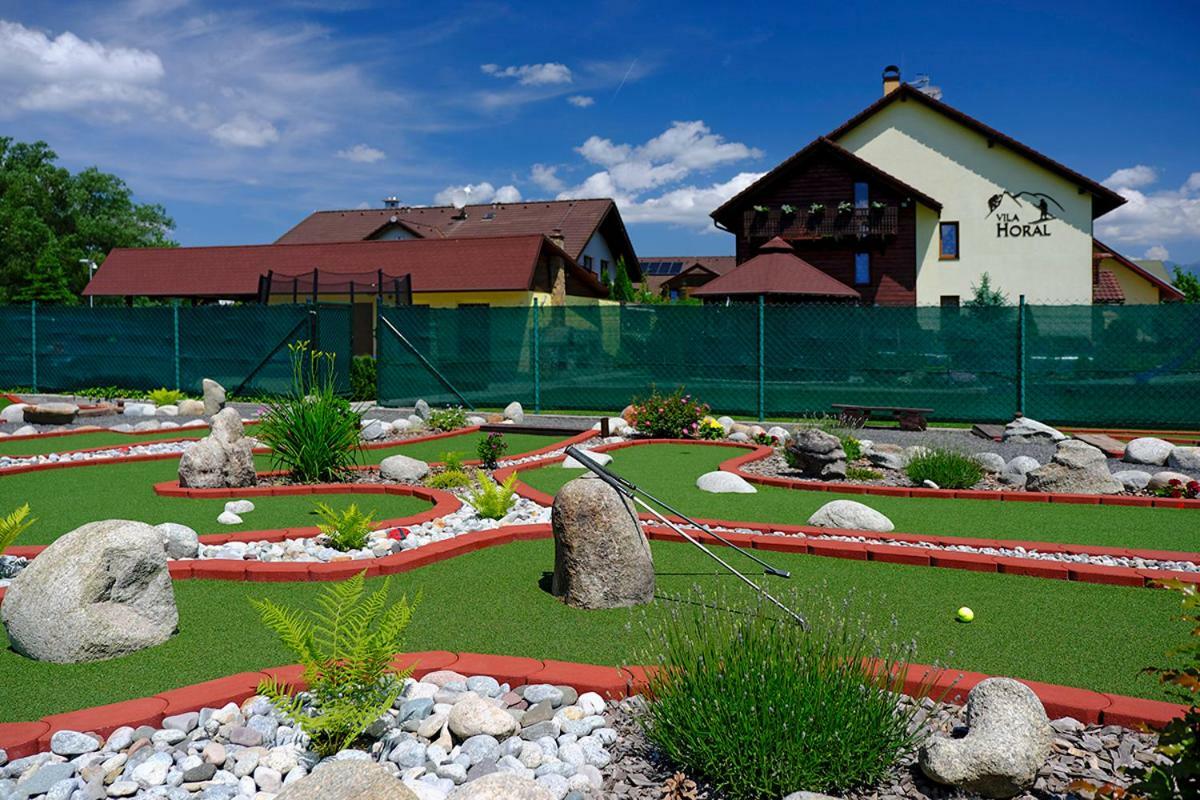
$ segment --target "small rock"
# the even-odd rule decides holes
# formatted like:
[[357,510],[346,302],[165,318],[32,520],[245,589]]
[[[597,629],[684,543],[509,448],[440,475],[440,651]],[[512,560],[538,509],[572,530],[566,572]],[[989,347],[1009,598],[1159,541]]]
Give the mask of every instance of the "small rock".
[[836,500],[825,504],[814,513],[808,520],[809,525],[820,527],[881,532],[889,532],[895,529],[890,519],[879,512],[859,502],[847,500]]
[[429,474],[430,468],[426,462],[397,453],[382,460],[379,467],[381,476],[386,480],[396,482],[413,483],[421,480]]
[[243,520],[238,514],[228,511],[223,511],[217,518],[217,523],[225,525],[237,525],[243,523]]
[[226,502],[224,508],[225,511],[238,515],[242,515],[251,512],[255,510],[255,506],[252,501],[244,499],[240,499]]
[[1154,465],[1165,465],[1176,445],[1158,438],[1150,437],[1140,437],[1129,441],[1126,445],[1123,460],[1130,463]]
[[513,401],[505,407],[503,413],[504,419],[509,420],[517,424],[522,424],[524,421],[524,414],[522,406],[519,402]]
[[748,494],[757,493],[756,488],[740,476],[734,473],[719,470],[706,473],[697,478],[696,487],[702,491],[713,493],[733,493]]
[[57,755],[71,757],[100,750],[101,742],[91,735],[69,730],[56,731],[51,738],[51,751]]
[[[606,466],[612,462],[613,457],[607,453],[599,453],[586,450],[582,450],[582,453],[585,457],[602,466]],[[572,456],[567,456],[562,463],[562,467],[568,469],[584,469],[584,465]]]
[[1140,470],[1124,470],[1112,474],[1113,478],[1119,481],[1124,486],[1126,490],[1133,492],[1144,490],[1148,485],[1151,479],[1151,474]]
[[462,739],[466,739],[476,735],[485,734],[497,737],[505,737],[517,731],[519,727],[514,719],[507,713],[486,700],[473,693],[467,695],[452,707],[447,721],[449,729],[454,735]]
[[1147,487],[1152,490],[1167,488],[1172,485],[1172,481],[1178,481],[1180,486],[1185,486],[1195,479],[1188,475],[1172,471],[1161,471],[1152,475]]

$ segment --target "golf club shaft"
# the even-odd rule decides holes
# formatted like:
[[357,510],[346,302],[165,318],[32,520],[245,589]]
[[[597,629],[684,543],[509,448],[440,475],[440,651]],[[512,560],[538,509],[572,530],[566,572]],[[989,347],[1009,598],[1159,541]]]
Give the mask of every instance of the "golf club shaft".
[[606,469],[572,445],[566,449],[566,454],[576,459],[581,464],[615,488],[632,497],[635,493],[643,495],[652,502],[694,526],[762,566],[767,573],[784,578],[790,578],[790,573],[776,568],[750,552],[738,546],[707,526],[687,516],[670,505],[622,477]]

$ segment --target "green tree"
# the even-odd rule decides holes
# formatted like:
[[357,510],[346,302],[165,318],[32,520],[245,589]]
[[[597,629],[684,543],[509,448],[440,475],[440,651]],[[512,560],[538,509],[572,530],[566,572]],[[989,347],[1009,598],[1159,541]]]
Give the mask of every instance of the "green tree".
[[978,285],[973,285],[971,290],[975,293],[971,300],[966,301],[964,305],[969,308],[988,308],[1001,307],[1008,304],[1008,297],[1002,292],[992,288],[989,273],[984,272]]
[[1200,303],[1200,277],[1193,273],[1184,270],[1177,266],[1173,270],[1174,278],[1173,285],[1184,294],[1183,302],[1190,303]]
[[58,155],[44,142],[24,143],[0,136],[0,303],[36,300],[49,303],[76,303],[88,280],[87,259],[100,264],[111,249],[118,247],[176,246],[169,236],[175,224],[160,205],[134,203],[130,188],[118,177],[90,167],[74,174],[57,165]]
[[617,258],[615,266],[616,273],[613,282],[610,297],[615,300],[622,302],[632,301],[636,295],[624,261],[623,256]]

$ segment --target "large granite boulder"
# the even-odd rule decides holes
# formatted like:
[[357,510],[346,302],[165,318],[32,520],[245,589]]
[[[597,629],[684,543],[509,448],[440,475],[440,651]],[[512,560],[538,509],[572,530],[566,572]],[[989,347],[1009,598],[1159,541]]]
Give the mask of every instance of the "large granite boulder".
[[1123,460],[1130,463],[1162,466],[1166,464],[1175,446],[1171,443],[1155,437],[1140,437],[1129,441],[1126,445]]
[[886,443],[874,444],[865,454],[872,465],[892,470],[903,471],[907,465],[908,457],[904,448],[898,445]]
[[0,607],[0,616],[14,650],[33,659],[58,663],[77,663],[110,659],[163,643],[177,630],[178,617],[161,531],[145,523],[123,520],[107,520],[87,524],[62,536],[43,551],[12,582]]
[[555,800],[556,796],[546,787],[533,780],[507,771],[488,774],[458,786],[448,795],[447,800]]
[[504,419],[521,425],[524,421],[524,412],[521,404],[517,401],[513,401],[506,406],[503,412]]
[[1115,494],[1124,491],[1124,485],[1109,472],[1106,455],[1096,447],[1073,438],[1059,442],[1051,463],[1030,471],[1026,477],[1026,487],[1029,491],[1058,493]]
[[1186,470],[1200,473],[1200,447],[1194,446],[1174,446],[1168,458],[1167,465],[1174,470]]
[[381,476],[388,481],[411,483],[419,481],[429,474],[430,468],[426,462],[401,454],[397,454],[386,458],[382,460],[379,467]]
[[14,424],[23,422],[24,418],[24,411],[28,406],[28,404],[22,403],[13,403],[0,410],[0,422]]
[[226,392],[223,386],[214,380],[206,378],[202,379],[202,392],[204,408],[204,414],[208,416],[215,415],[225,407],[226,399]]
[[1068,438],[1065,434],[1050,426],[1028,417],[1018,417],[1006,425],[1003,437],[1003,441],[1042,442],[1058,442]]
[[322,762],[308,775],[284,787],[282,792],[275,796],[275,800],[418,800],[417,795],[384,767],[374,761],[362,759],[340,759]]
[[933,781],[992,798],[1010,798],[1030,788],[1049,755],[1053,737],[1051,727],[1042,703],[1028,686],[1008,678],[990,678],[981,682],[969,692],[966,711],[968,731],[963,738],[933,738],[920,750],[919,759],[921,770]]
[[836,500],[825,504],[810,516],[806,524],[819,527],[880,532],[890,532],[895,529],[892,521],[881,513],[859,502],[847,500]]
[[651,551],[638,522],[633,504],[600,478],[589,473],[565,484],[555,496],[552,511],[552,526],[555,545],[555,564],[551,592],[570,606],[587,609],[625,607],[650,602],[654,597],[655,581]]
[[846,475],[846,455],[838,437],[816,428],[802,428],[797,430],[786,448],[786,457],[790,465],[805,477],[824,480],[837,480],[844,479]]
[[1147,488],[1154,490],[1165,489],[1174,486],[1186,487],[1189,483],[1195,479],[1188,475],[1181,473],[1167,470],[1154,473],[1148,482]]
[[63,425],[72,423],[75,419],[79,412],[79,407],[74,404],[62,402],[49,402],[25,406],[23,412],[24,421],[31,424]]
[[180,486],[192,488],[213,488],[246,487],[255,485],[256,479],[251,440],[245,436],[242,421],[236,409],[228,408],[217,413],[212,419],[210,435],[190,446],[181,456],[178,473]]

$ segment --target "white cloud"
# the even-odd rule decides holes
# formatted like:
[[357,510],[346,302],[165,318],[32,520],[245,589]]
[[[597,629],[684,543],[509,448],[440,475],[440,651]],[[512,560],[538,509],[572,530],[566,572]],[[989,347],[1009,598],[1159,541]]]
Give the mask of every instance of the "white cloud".
[[1132,167],[1118,169],[1101,183],[1115,190],[1122,189],[1139,188],[1151,185],[1158,179],[1157,171],[1152,167],[1144,165],[1137,165]]
[[533,165],[531,169],[530,179],[538,186],[546,191],[555,192],[561,191],[565,186],[564,182],[557,176],[557,167],[538,163]]
[[384,159],[387,155],[381,150],[361,143],[336,151],[335,156],[339,158],[358,163],[373,163]]
[[593,97],[584,95],[572,95],[567,98],[567,102],[576,107],[581,108],[586,108],[594,105],[595,101]]
[[215,127],[211,132],[212,137],[223,144],[237,147],[260,148],[279,140],[279,133],[273,123],[260,117],[240,112],[232,119]]
[[517,78],[520,84],[531,86],[572,83],[572,72],[565,64],[550,62],[527,65],[502,67],[496,64],[481,64],[481,72],[499,78]]
[[496,188],[489,182],[484,181],[479,183],[447,187],[435,195],[434,199],[435,205],[451,205],[460,206],[495,202],[502,203],[510,203],[519,202],[522,198],[520,191],[514,185],[506,185]]
[[1169,250],[1165,247],[1161,245],[1155,245],[1148,248],[1142,258],[1154,260],[1165,260],[1169,259]]
[[[1110,240],[1134,245],[1161,246],[1164,241],[1200,238],[1200,172],[1193,172],[1178,190],[1150,190],[1146,183],[1139,184],[1141,188],[1112,184],[1112,188],[1123,196],[1128,202],[1096,221],[1097,235],[1106,241]],[[1116,171],[1113,176],[1125,173],[1127,183],[1131,177],[1135,184],[1144,177],[1139,167]]]
[[87,106],[119,104],[150,105],[160,101],[163,95],[155,88],[165,74],[161,60],[153,51],[116,46],[109,46],[97,41],[85,41],[68,30],[51,39],[46,33],[16,23],[0,20],[0,99],[23,109],[60,111]]

